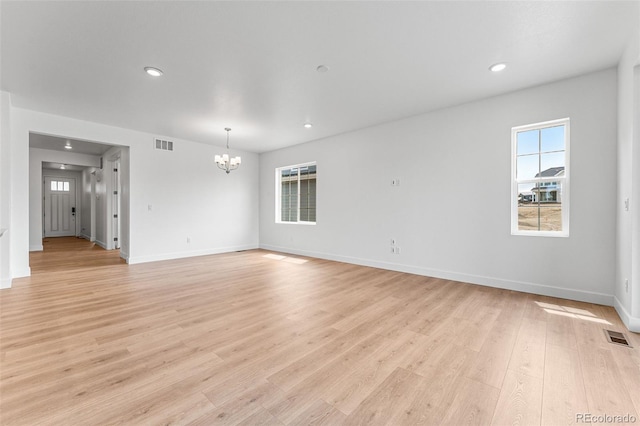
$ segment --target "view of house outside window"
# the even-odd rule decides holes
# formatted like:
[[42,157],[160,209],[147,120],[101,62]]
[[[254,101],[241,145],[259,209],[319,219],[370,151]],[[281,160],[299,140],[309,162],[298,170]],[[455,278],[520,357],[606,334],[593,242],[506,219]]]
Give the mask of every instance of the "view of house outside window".
[[561,119],[548,122],[516,127],[512,129],[512,234],[523,235],[568,236],[569,228],[569,172],[568,168],[569,148],[569,119]]

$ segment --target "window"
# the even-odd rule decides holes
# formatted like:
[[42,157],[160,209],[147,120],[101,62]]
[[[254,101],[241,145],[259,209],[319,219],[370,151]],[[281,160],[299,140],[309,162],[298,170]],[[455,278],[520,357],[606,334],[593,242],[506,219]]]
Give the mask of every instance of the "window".
[[512,128],[512,217],[511,221],[512,235],[569,236],[569,118],[547,122]]
[[296,223],[315,224],[316,220],[316,163],[308,163],[299,165],[276,168],[276,223]]
[[68,192],[70,191],[69,185],[69,181],[56,181],[52,180],[51,183],[51,191]]

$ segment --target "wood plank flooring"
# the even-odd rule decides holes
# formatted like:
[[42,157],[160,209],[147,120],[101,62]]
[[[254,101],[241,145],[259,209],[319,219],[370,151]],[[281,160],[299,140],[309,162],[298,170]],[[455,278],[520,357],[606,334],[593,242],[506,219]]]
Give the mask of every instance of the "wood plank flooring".
[[[31,254],[32,277],[14,280],[13,288],[0,291],[0,425],[222,424],[247,425],[389,425],[488,424],[555,425],[576,423],[579,413],[635,416],[640,423],[640,337],[627,331],[612,308],[316,259],[309,259],[257,250],[129,266],[123,263],[116,251],[107,252],[81,239],[47,239],[44,252]],[[633,350],[607,343],[602,328],[623,331],[632,340]]]

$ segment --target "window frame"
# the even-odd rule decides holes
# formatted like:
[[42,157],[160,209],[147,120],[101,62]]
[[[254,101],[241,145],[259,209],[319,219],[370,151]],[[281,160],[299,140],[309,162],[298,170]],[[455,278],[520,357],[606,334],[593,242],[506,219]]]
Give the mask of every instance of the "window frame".
[[62,180],[51,180],[50,183],[50,192],[61,193],[66,192],[70,192],[70,182],[67,180],[63,178],[57,178]]
[[[569,237],[570,199],[570,118],[565,118],[520,126],[512,127],[511,134],[511,235],[526,236],[553,237]],[[561,126],[564,125],[564,153],[565,157],[564,166],[564,176],[544,177],[517,180],[517,134],[523,132],[534,130],[542,130],[548,128]],[[523,184],[530,183],[534,184],[538,183],[543,184],[549,182],[560,182],[562,189],[562,211],[561,215],[562,225],[562,231],[518,230],[518,185]]]
[[[317,161],[312,161],[288,166],[277,167],[275,170],[275,224],[282,224],[307,225],[316,225],[317,221],[317,185],[316,188],[316,221],[300,221],[300,189],[301,188],[300,181],[300,168],[311,166],[316,166],[316,186],[317,184]],[[297,203],[296,211],[297,215],[296,221],[282,221],[281,216],[282,210],[281,205],[282,201],[281,196],[281,171],[289,169],[293,169],[298,168]]]

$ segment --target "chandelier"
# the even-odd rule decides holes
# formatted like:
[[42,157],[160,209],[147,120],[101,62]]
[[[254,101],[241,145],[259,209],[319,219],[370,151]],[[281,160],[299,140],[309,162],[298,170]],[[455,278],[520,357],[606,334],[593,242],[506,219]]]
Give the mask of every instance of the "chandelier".
[[237,156],[230,159],[229,152],[229,133],[231,130],[231,128],[224,128],[227,133],[227,143],[226,145],[227,153],[222,155],[215,155],[215,161],[218,167],[223,170],[228,174],[233,170],[237,169],[241,163],[241,157]]

